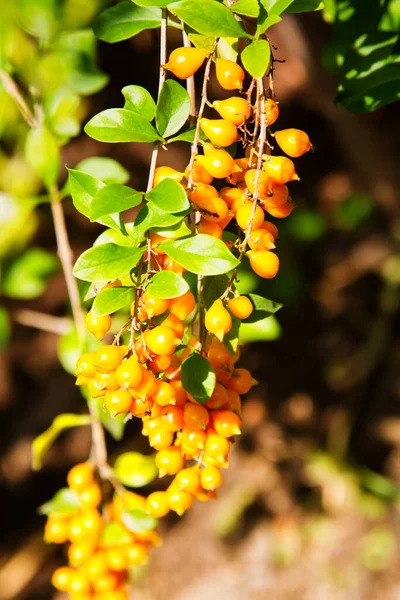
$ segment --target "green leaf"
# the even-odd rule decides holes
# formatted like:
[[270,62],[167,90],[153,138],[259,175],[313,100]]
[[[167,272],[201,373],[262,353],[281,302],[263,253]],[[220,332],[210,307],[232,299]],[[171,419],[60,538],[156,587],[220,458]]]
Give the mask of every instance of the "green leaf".
[[114,521],[106,523],[102,532],[100,540],[101,547],[106,548],[123,547],[128,545],[132,543],[132,539],[131,535],[127,532],[125,527],[120,523]]
[[153,276],[147,290],[152,297],[163,299],[175,298],[183,295],[190,289],[184,278],[171,271],[160,271]]
[[276,15],[278,16],[288,8],[288,6],[295,0],[260,0],[262,8],[260,12],[261,13],[263,8],[268,14],[268,16]]
[[236,62],[238,54],[238,38],[220,38],[218,42],[217,49],[217,57],[222,58]]
[[256,37],[258,37],[266,32],[268,28],[282,20],[278,14],[272,14],[274,13],[269,14],[267,6],[270,0],[260,0],[260,13],[258,17],[257,22]]
[[246,16],[251,17],[257,18],[260,11],[260,7],[257,0],[239,0],[230,7],[233,12],[239,14]]
[[53,254],[40,248],[30,248],[21,255],[15,259],[11,263],[5,271],[2,284],[2,292],[6,296],[18,299],[31,299],[40,296],[46,288],[47,282],[50,277],[59,270],[59,261]]
[[[197,128],[193,127],[181,133],[176,136],[172,137],[167,140],[167,144],[175,141],[180,141],[192,143],[194,140],[196,129]],[[200,132],[200,140],[205,141],[207,140],[207,138],[203,132]]]
[[193,45],[197,48],[206,50],[210,52],[212,51],[215,40],[215,38],[191,32],[189,31],[188,36]]
[[195,400],[201,404],[205,404],[211,397],[214,391],[216,380],[215,374],[208,360],[197,353],[192,353],[189,357],[184,360],[181,367],[181,380],[183,387]]
[[189,211],[183,211],[180,213],[168,213],[162,210],[153,203],[149,201],[139,212],[134,223],[134,230],[132,235],[132,239],[135,245],[141,242],[145,232],[156,227],[163,228],[173,226],[182,222],[182,221]]
[[95,399],[90,399],[89,402],[95,402],[98,409],[98,413],[100,421],[103,426],[110,434],[113,438],[118,441],[122,439],[126,425],[125,416],[126,418],[126,413],[121,414],[116,416],[111,416],[111,413],[103,407],[104,402],[104,398],[97,398]]
[[9,317],[8,313],[4,307],[0,306],[0,353],[6,349],[11,332],[11,326]]
[[280,337],[281,331],[280,325],[274,316],[272,315],[253,322],[242,321],[239,331],[239,343],[255,342],[260,341],[271,341]]
[[146,456],[136,452],[128,452],[120,455],[116,460],[114,467],[114,472],[121,483],[130,487],[142,487],[147,485],[158,476],[158,471],[154,459],[154,455],[150,456]]
[[80,341],[76,327],[73,327],[71,322],[71,330],[58,338],[57,347],[57,352],[59,360],[64,369],[70,374],[74,374],[76,368],[76,364],[79,357],[84,351],[96,351],[100,346],[100,342],[93,336],[88,334],[87,338],[83,343]]
[[90,215],[91,221],[96,221],[100,218],[109,215],[122,212],[131,208],[138,206],[141,202],[144,194],[126,186],[119,184],[111,184],[100,189],[93,198],[90,208]]
[[171,258],[176,261],[190,272],[203,275],[216,275],[228,272],[236,267],[239,263],[238,259],[234,257],[222,241],[206,234],[199,234],[178,240],[165,242],[160,246],[166,253]]
[[150,93],[143,87],[135,85],[128,85],[121,90],[125,100],[124,108],[139,114],[145,119],[151,122],[155,116],[156,110],[156,105]]
[[96,20],[93,27],[95,35],[100,39],[107,42],[112,43],[127,39],[139,33],[144,30],[156,28],[160,27],[161,21],[161,11],[159,8],[147,7],[139,7],[129,1],[123,1],[114,6],[103,11]]
[[191,207],[184,188],[179,183],[170,178],[166,178],[159,183],[159,184],[146,194],[145,198],[152,203],[165,212],[170,213],[176,213],[187,210]]
[[92,282],[95,281],[110,281],[129,273],[136,265],[144,252],[144,248],[131,248],[119,246],[111,243],[107,243],[91,248],[83,253],[77,260],[73,269],[73,274],[79,279]]
[[152,231],[167,239],[178,239],[182,237],[186,237],[192,233],[189,227],[184,223],[186,222],[182,221],[181,222],[169,227],[156,227],[152,228]]
[[57,491],[53,498],[38,508],[39,514],[49,515],[52,514],[72,514],[82,509],[77,492],[69,488],[62,488]]
[[65,413],[57,416],[50,427],[35,439],[32,444],[32,466],[33,470],[40,470],[42,466],[42,461],[45,454],[58,436],[65,430],[69,428],[86,425],[90,425],[92,420],[90,415],[81,415]]
[[158,523],[157,519],[151,516],[146,514],[144,511],[136,509],[137,510],[124,511],[122,514],[121,519],[126,528],[130,531],[134,533],[145,533],[153,530],[157,527]]
[[111,184],[116,183],[123,184],[127,183],[130,177],[129,173],[120,163],[113,159],[108,157],[90,157],[82,160],[76,165],[75,169],[85,173],[94,177],[106,184]]
[[254,310],[250,316],[243,322],[250,323],[258,321],[262,319],[275,313],[282,308],[282,304],[255,294],[247,294],[252,303],[254,308]]
[[[75,208],[83,215],[90,219],[91,209],[91,204],[94,197],[100,189],[106,186],[101,180],[97,179],[91,175],[87,174],[75,169],[67,169],[69,174],[68,181],[68,186]],[[98,220],[103,225],[119,230],[119,223],[111,216],[106,216]]]
[[311,12],[324,9],[324,3],[319,0],[293,0],[285,11],[287,13],[291,13],[293,14],[305,12]]
[[175,81],[171,79],[167,79],[162,86],[156,109],[156,121],[157,129],[161,136],[165,137],[169,137],[181,129],[187,120],[190,112],[190,98],[188,93],[185,88]]
[[265,40],[255,40],[242,51],[241,56],[242,64],[252,77],[259,78],[263,77],[267,70],[270,63],[271,53],[269,42]]
[[36,172],[48,190],[57,182],[60,170],[60,151],[56,140],[47,128],[43,126],[39,128],[31,129],[28,133],[26,140],[25,149],[26,159],[28,163]]
[[134,0],[134,3],[140,6],[148,6],[163,7],[167,7],[171,2],[171,0]]
[[133,300],[134,296],[134,291],[132,287],[124,287],[120,286],[118,287],[108,288],[101,291],[95,298],[92,307],[93,314],[96,316],[111,314],[130,304]]
[[108,109],[96,115],[87,123],[84,129],[87,135],[98,141],[114,143],[127,142],[144,142],[151,143],[162,139],[157,133],[152,125],[146,119],[130,110],[124,109]]
[[[133,240],[125,235],[119,230],[107,229],[100,234],[93,244],[95,246],[107,243],[113,243],[117,245],[127,247],[131,247],[134,245]],[[129,236],[133,236],[134,224],[132,223],[126,223],[125,228]]]
[[169,11],[180,19],[186,24],[197,32],[206,36],[219,37],[241,37],[252,38],[244,30],[227,7],[215,0],[182,0],[168,5]]

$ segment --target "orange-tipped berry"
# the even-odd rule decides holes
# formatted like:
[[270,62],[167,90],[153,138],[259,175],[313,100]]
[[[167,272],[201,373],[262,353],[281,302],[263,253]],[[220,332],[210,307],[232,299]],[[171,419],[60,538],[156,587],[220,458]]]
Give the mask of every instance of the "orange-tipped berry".
[[87,313],[85,322],[87,327],[88,331],[94,335],[97,339],[102,340],[111,327],[112,323],[110,315],[98,316],[94,316],[92,309]]
[[223,437],[228,438],[241,433],[241,420],[237,414],[231,411],[227,410],[221,410],[219,411],[214,411],[212,414],[212,422],[215,430],[217,434]]
[[221,299],[217,299],[211,306],[206,313],[205,320],[205,325],[207,330],[211,333],[215,335],[218,339],[222,341],[224,335],[230,331],[232,327],[232,320],[230,315],[228,311],[224,308],[223,303]]
[[228,59],[218,58],[216,60],[216,77],[221,87],[227,90],[234,90],[236,89],[241,90],[243,82],[245,77],[245,73],[243,69],[236,63]]
[[235,316],[240,319],[246,319],[250,316],[254,309],[253,305],[249,298],[245,296],[239,296],[234,298],[233,298],[228,301],[228,307],[231,312]]
[[296,172],[294,163],[289,158],[281,156],[273,156],[263,155],[264,160],[263,169],[273,183],[282,185],[294,180],[300,180]]
[[187,79],[193,75],[202,65],[207,55],[205,50],[192,47],[179,47],[171,52],[168,62],[164,66],[165,69],[171,71],[174,75],[180,79]]
[[252,110],[251,106],[245,98],[237,97],[233,97],[220,101],[214,101],[212,105],[213,107],[223,119],[230,121],[236,126],[243,125],[244,121],[250,118]]
[[232,144],[237,141],[237,128],[232,122],[221,119],[210,119],[202,118],[200,121],[200,125],[202,130],[212,143],[217,146],[224,147],[230,146]]
[[246,252],[249,257],[251,267],[256,274],[263,278],[270,279],[276,276],[278,272],[279,268],[279,259],[277,255],[272,252],[265,250],[255,251],[250,251]]
[[161,325],[145,332],[145,339],[148,349],[155,354],[160,355],[169,355],[173,353],[181,341],[176,335],[175,331],[170,327]]
[[293,128],[277,131],[274,133],[275,139],[282,150],[289,156],[293,158],[299,157],[312,149],[312,145],[307,133],[301,130]]

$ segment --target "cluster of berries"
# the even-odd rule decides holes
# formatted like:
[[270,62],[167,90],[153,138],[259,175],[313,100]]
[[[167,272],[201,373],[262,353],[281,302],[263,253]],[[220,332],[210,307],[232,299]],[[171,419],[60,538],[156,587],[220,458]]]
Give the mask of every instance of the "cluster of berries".
[[[286,184],[298,178],[292,158],[300,157],[313,148],[308,135],[303,131],[292,128],[268,133],[287,156],[277,156],[265,153],[262,157],[262,171],[257,174],[257,161],[252,153],[248,157],[235,159],[224,149],[237,141],[241,131],[243,139],[247,134],[247,124],[253,120],[253,108],[248,97],[234,96],[221,101],[215,101],[210,105],[220,115],[220,119],[200,118],[200,127],[211,143],[203,143],[203,154],[196,157],[190,180],[193,190],[190,194],[191,203],[201,216],[197,229],[199,233],[206,233],[221,239],[224,229],[234,217],[240,229],[246,233],[245,244],[252,269],[262,278],[273,278],[279,270],[279,259],[273,251],[278,233],[276,226],[265,219],[265,213],[277,218],[283,218],[290,215],[294,207]],[[208,54],[202,49],[182,47],[173,51],[165,67],[179,78],[186,79],[198,70]],[[217,82],[226,90],[241,90],[246,73],[239,64],[227,59],[217,58],[215,62]],[[265,112],[262,116],[268,128],[275,123],[279,115],[279,107],[272,98],[265,101]],[[185,174],[188,179],[191,174],[160,170],[167,168],[161,167],[157,175],[171,176],[180,181]],[[222,187],[219,191],[211,184],[214,178],[227,180],[231,185]],[[254,211],[252,202],[257,188],[258,201]]]
[[[122,511],[144,509],[145,498],[128,491],[122,496],[116,495],[111,502],[102,506],[102,495],[100,487],[95,480],[93,469],[89,463],[83,463],[75,466],[68,472],[67,481],[70,489],[76,496],[79,508],[73,513],[56,513],[50,514],[45,526],[45,542],[61,544],[69,542],[68,555],[69,566],[59,568],[53,573],[52,582],[56,589],[69,593],[72,600],[128,600],[129,595],[127,586],[128,574],[127,570],[129,566],[139,566],[148,561],[149,548],[160,543],[159,535],[153,530],[143,533],[133,533],[124,526],[121,520]],[[123,530],[123,536],[115,543],[104,535],[106,528],[111,525]]]

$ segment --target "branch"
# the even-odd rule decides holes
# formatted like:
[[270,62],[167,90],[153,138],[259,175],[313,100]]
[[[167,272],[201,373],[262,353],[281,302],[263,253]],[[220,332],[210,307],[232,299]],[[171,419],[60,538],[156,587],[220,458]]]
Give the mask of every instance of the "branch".
[[22,309],[14,312],[11,314],[13,320],[18,323],[25,326],[34,328],[57,335],[65,335],[71,331],[73,324],[72,320],[68,318],[58,317],[32,310],[26,309]]
[[12,98],[24,119],[31,128],[38,128],[40,124],[34,115],[16,84],[9,74],[4,71],[0,70],[0,79],[3,83],[5,89],[8,94]]
[[[187,91],[189,95],[190,99],[190,120],[192,125],[197,115],[196,99],[195,86],[195,79],[193,75],[187,79],[186,83]],[[191,43],[187,34],[183,28],[182,32],[183,44],[186,47],[191,47]]]

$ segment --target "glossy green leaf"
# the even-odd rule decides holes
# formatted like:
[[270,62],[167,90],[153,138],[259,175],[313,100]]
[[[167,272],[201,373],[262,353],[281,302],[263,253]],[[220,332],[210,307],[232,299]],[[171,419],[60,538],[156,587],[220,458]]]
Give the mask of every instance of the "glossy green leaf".
[[171,4],[171,0],[134,0],[134,3],[140,6],[148,6],[163,7],[167,7],[169,3],[170,4]]
[[305,12],[311,12],[324,9],[324,3],[319,0],[293,0],[285,11],[287,13],[291,13],[293,14]]
[[183,211],[180,213],[168,213],[160,209],[153,202],[148,202],[139,212],[135,220],[134,226],[134,230],[132,235],[132,239],[135,245],[139,244],[143,239],[144,233],[150,229],[157,227],[163,228],[172,226],[182,222],[188,211]]
[[86,425],[90,425],[92,420],[90,415],[66,414],[61,414],[56,417],[50,427],[35,439],[32,444],[32,466],[33,470],[40,470],[42,466],[42,461],[45,454],[58,436],[65,430],[69,428]]
[[131,237],[133,235],[133,231],[134,227],[133,223],[126,223],[125,228],[128,233],[128,237],[121,232],[120,230],[108,229],[102,232],[98,237],[92,245],[95,246],[107,243],[113,243],[120,246],[131,247],[135,245]]
[[151,143],[162,139],[157,133],[149,121],[133,111],[125,109],[108,109],[96,115],[87,123],[84,129],[87,135],[98,141],[113,143],[128,142],[144,142]]
[[4,295],[18,299],[30,299],[38,297],[45,291],[48,279],[59,270],[60,266],[59,261],[53,254],[40,248],[28,248],[24,253],[12,261],[10,265],[5,270],[2,283],[2,291]]
[[10,337],[11,331],[11,325],[8,313],[4,307],[0,306],[0,353],[6,349]]
[[215,0],[182,0],[173,3],[168,6],[169,11],[180,19],[186,24],[197,32],[206,36],[219,37],[241,37],[252,38],[244,30],[227,7]]
[[[177,136],[171,137],[167,140],[167,144],[175,141],[180,141],[192,143],[194,140],[196,128],[194,127],[193,127],[189,129],[177,135]],[[207,140],[207,138],[203,132],[200,132],[200,140],[205,141]]]
[[130,272],[136,265],[144,252],[144,248],[129,248],[110,243],[98,245],[86,251],[78,258],[73,269],[73,274],[79,279],[87,281],[108,281],[116,279]]
[[197,33],[189,32],[188,36],[193,45],[197,48],[209,51],[210,52],[212,51],[215,40],[215,37],[211,36],[205,36]]
[[171,271],[159,271],[153,276],[147,289],[150,295],[155,298],[166,299],[174,298],[185,294],[189,289],[187,282],[179,275]]
[[120,286],[118,287],[108,288],[101,291],[95,298],[92,307],[92,311],[95,316],[99,316],[111,314],[131,304],[134,297],[134,291],[132,287],[124,287]]
[[198,402],[201,404],[205,404],[211,397],[214,391],[216,380],[215,374],[208,360],[197,353],[193,353],[183,361],[181,368],[181,380],[183,388]]
[[152,228],[152,231],[167,239],[178,239],[182,237],[186,237],[192,233],[190,228],[186,225],[184,221],[181,222],[169,227],[158,227]]
[[98,414],[100,421],[103,426],[113,438],[118,441],[122,439],[126,425],[126,413],[121,414],[116,416],[111,416],[110,411],[104,408],[104,398],[97,398],[95,399],[91,399],[88,401],[96,403],[98,410]]
[[120,455],[116,460],[114,467],[114,472],[120,482],[127,486],[136,488],[148,485],[151,481],[157,477],[158,471],[154,459],[154,455],[150,456],[146,456],[136,452],[128,452]]
[[170,178],[166,178],[156,185],[151,191],[146,194],[145,198],[160,209],[168,213],[176,213],[187,210],[191,207],[184,188],[179,183]]
[[197,234],[197,235],[173,241],[169,241],[161,244],[161,248],[165,251],[167,255],[184,267],[190,272],[203,275],[216,275],[228,272],[236,267],[239,263],[238,259],[234,257],[222,241],[206,234]]
[[162,86],[156,109],[156,121],[157,129],[161,136],[168,138],[180,130],[187,120],[190,112],[190,100],[189,95],[185,88],[175,81],[171,79],[167,79]]
[[36,172],[48,190],[56,183],[60,172],[60,152],[58,144],[54,137],[45,126],[29,130],[26,140],[25,149],[26,159],[28,163]]
[[265,10],[269,16],[275,15],[279,15],[285,11],[288,7],[294,0],[260,0],[261,5]]
[[101,535],[101,546],[104,548],[112,548],[125,547],[132,543],[132,538],[131,536],[124,526],[116,521],[112,521],[105,524],[104,528]]
[[[106,186],[101,180],[75,169],[67,169],[69,174],[68,181],[68,190],[71,195],[74,206],[78,211],[90,219],[91,209],[91,204],[94,197],[100,189]],[[99,222],[106,226],[119,230],[119,225],[115,218],[111,216],[106,216],[103,218],[99,219]]]
[[148,121],[152,121],[156,112],[156,105],[150,93],[143,87],[135,85],[128,85],[121,90],[125,100],[124,108],[139,114]]
[[154,530],[158,524],[158,520],[141,510],[131,510],[129,511],[123,511],[121,518],[122,522],[128,530],[134,533],[145,533]]
[[261,9],[257,0],[237,0],[230,8],[234,13],[250,17],[257,18]]
[[111,214],[123,212],[124,211],[137,206],[141,203],[144,194],[126,186],[119,184],[111,184],[100,189],[93,198],[90,208],[90,217],[92,221],[96,221],[100,218]]
[[127,39],[139,33],[144,30],[156,28],[160,27],[161,21],[161,9],[152,7],[140,7],[129,1],[123,1],[103,11],[96,20],[93,28],[96,36],[100,39],[107,42],[112,43]]
[[255,294],[247,294],[252,303],[254,308],[254,310],[250,316],[244,321],[247,323],[252,323],[271,315],[275,313],[282,308],[282,304]]
[[242,51],[241,56],[242,63],[247,72],[253,77],[260,78],[264,76],[270,63],[271,57],[271,51],[269,43],[267,40],[255,40]]
[[269,12],[267,7],[270,0],[260,0],[260,12],[257,20],[256,37],[258,37],[266,32],[268,28],[282,20],[278,14],[274,14]]
[[76,166],[75,169],[83,172],[96,178],[106,184],[112,184],[114,183],[125,184],[129,181],[130,175],[129,173],[120,163],[113,159],[108,157],[88,157],[79,162]]
[[82,509],[77,492],[69,488],[60,488],[51,500],[39,507],[38,512],[47,516],[51,514],[57,515],[58,514],[72,514]]
[[238,54],[238,38],[220,38],[218,42],[217,49],[216,53],[218,58],[222,58],[236,62]]
[[239,343],[255,342],[262,341],[272,341],[280,337],[281,331],[280,325],[273,315],[271,316],[267,316],[254,322],[242,321],[239,331]]

